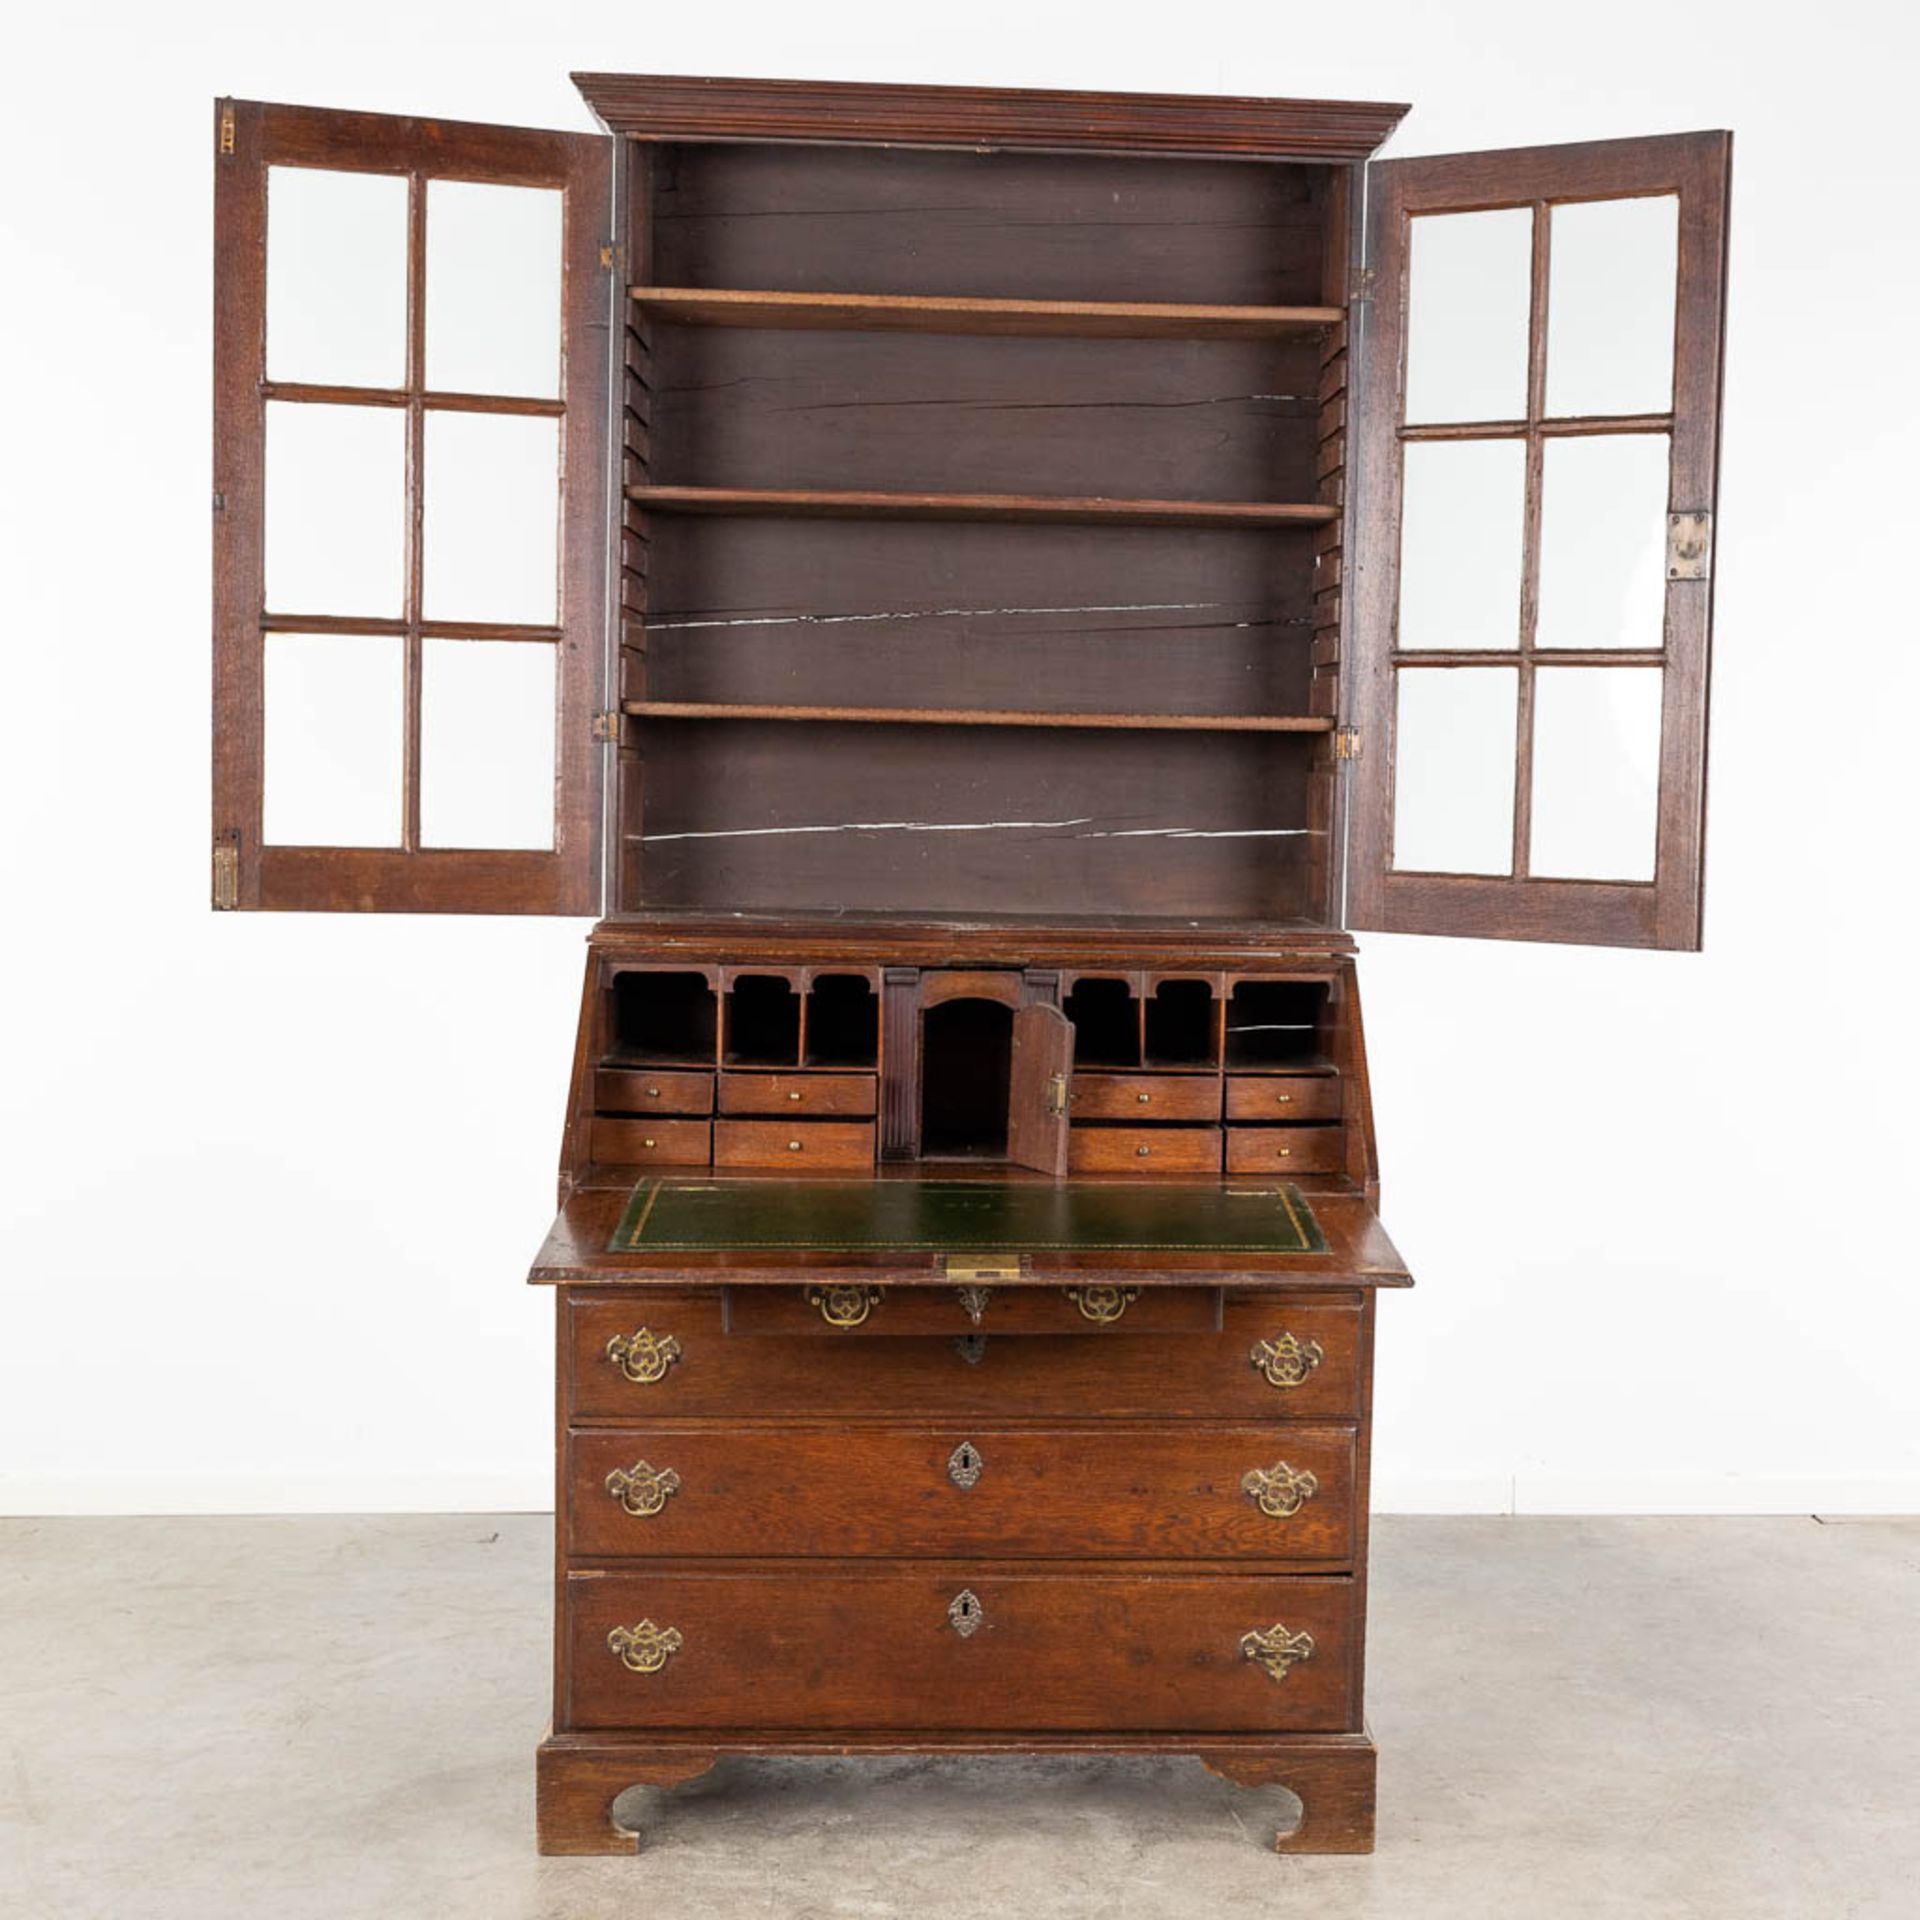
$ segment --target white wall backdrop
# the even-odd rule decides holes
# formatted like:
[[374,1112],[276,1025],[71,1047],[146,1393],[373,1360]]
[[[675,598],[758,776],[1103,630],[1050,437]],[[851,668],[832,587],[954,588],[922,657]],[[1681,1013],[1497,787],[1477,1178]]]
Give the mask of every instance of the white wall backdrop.
[[1730,125],[1737,133],[1705,953],[1700,958],[1370,937],[1362,961],[1391,1226],[1421,1282],[1383,1305],[1375,1498],[1387,1510],[1898,1510],[1920,1505],[1914,990],[1906,950],[1915,859],[1914,312],[1911,14],[1842,0],[1810,37],[1798,8],[1624,0],[1600,13],[1517,4],[1246,5],[816,4],[267,5],[46,8],[10,31],[4,91],[4,640],[0,645],[7,933],[0,947],[0,1507],[29,1511],[544,1506],[548,1498],[550,1304],[521,1281],[547,1217],[585,923],[210,915],[207,906],[210,98],[219,94],[584,129],[569,67],[1413,100],[1396,155]]

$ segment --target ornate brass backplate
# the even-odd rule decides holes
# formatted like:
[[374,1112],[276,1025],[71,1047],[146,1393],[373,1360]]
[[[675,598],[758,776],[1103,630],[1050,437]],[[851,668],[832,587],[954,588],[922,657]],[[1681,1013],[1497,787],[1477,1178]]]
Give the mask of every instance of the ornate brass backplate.
[[961,1287],[957,1291],[958,1303],[975,1328],[980,1325],[991,1298],[992,1289],[986,1286],[970,1285]]
[[854,1285],[836,1285],[810,1289],[806,1296],[809,1304],[817,1310],[828,1325],[849,1330],[864,1324],[883,1298],[883,1288]]
[[1280,1622],[1266,1630],[1251,1630],[1242,1636],[1238,1646],[1243,1658],[1260,1666],[1275,1683],[1284,1682],[1292,1666],[1313,1656],[1316,1644],[1308,1632],[1290,1633]]
[[948,1619],[956,1633],[964,1639],[972,1636],[984,1622],[984,1610],[980,1601],[971,1589],[962,1589],[951,1601],[947,1610]]
[[619,1501],[626,1513],[636,1518],[660,1514],[671,1496],[680,1488],[681,1478],[672,1468],[657,1470],[642,1458],[630,1468],[616,1468],[606,1476],[605,1485],[608,1494]]
[[1065,1288],[1068,1298],[1074,1302],[1082,1316],[1097,1324],[1110,1324],[1118,1320],[1138,1295],[1138,1288],[1107,1285]]
[[1265,1516],[1277,1519],[1290,1517],[1318,1491],[1317,1477],[1310,1471],[1297,1471],[1282,1459],[1269,1469],[1255,1468],[1248,1471],[1241,1480],[1241,1487]]
[[1250,1351],[1250,1363],[1275,1389],[1289,1389],[1301,1385],[1324,1360],[1324,1351],[1318,1342],[1311,1339],[1301,1342],[1292,1332],[1283,1330],[1275,1339],[1258,1341]]
[[968,1365],[978,1366],[984,1358],[987,1348],[987,1335],[975,1333],[955,1337],[952,1343],[954,1349]]
[[631,1628],[617,1626],[607,1635],[607,1645],[629,1670],[640,1673],[658,1673],[683,1646],[683,1634],[675,1627],[658,1627],[649,1619],[643,1619]]
[[660,1381],[682,1354],[682,1348],[676,1337],[670,1334],[656,1336],[648,1327],[642,1326],[630,1335],[616,1335],[607,1343],[606,1356],[629,1382],[636,1384],[651,1384]]
[[947,1463],[948,1474],[953,1483],[964,1490],[969,1489],[979,1481],[984,1467],[984,1458],[971,1441],[963,1441],[955,1448]]

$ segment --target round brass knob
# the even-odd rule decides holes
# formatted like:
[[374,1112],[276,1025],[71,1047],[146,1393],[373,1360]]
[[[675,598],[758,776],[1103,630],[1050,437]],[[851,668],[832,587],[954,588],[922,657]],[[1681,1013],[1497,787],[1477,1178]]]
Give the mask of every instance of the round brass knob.
[[1150,1093],[1142,1092],[1136,1096],[1138,1103],[1143,1105],[1150,1104],[1151,1097]]
[[643,1146],[648,1149],[654,1148],[657,1144],[654,1138],[648,1137],[643,1140]]
[[656,1086],[650,1086],[645,1089],[646,1097],[656,1098],[661,1097],[661,1089]]
[[802,1098],[802,1094],[799,1090],[788,1091],[787,1097],[792,1102],[799,1102]]
[[1137,1157],[1148,1157],[1151,1152],[1151,1148],[1146,1145],[1141,1145],[1136,1148]]
[[1291,1149],[1284,1147],[1278,1148],[1278,1157],[1291,1157]]
[[798,1139],[788,1140],[787,1147],[789,1151],[799,1152],[803,1150],[802,1142]]
[[1290,1104],[1293,1098],[1292,1094],[1285,1092],[1281,1092],[1276,1095],[1277,1104]]

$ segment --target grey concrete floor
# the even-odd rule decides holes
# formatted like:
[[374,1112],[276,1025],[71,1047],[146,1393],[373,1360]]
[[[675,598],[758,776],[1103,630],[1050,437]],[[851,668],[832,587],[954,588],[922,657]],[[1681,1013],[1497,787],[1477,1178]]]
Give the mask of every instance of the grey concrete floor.
[[1740,1920],[1911,1920],[1920,1913],[1920,1521],[1387,1519],[1377,1523],[1370,1695],[1382,1762],[1379,1850],[1372,1858],[1278,1858],[1261,1847],[1283,1797],[1241,1792],[1180,1761],[735,1762],[673,1797],[637,1793],[651,1843],[636,1859],[543,1862],[532,1851],[532,1751],[546,1713],[549,1524],[540,1517],[0,1521],[0,1914],[43,1917],[378,1916],[378,1920],[740,1916],[1212,1916],[1229,1912],[1425,1920],[1633,1915]]

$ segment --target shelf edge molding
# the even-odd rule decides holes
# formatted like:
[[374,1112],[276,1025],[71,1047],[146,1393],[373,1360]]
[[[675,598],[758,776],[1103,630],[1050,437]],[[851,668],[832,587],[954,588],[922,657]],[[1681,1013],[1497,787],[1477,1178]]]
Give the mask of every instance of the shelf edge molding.
[[937,519],[1208,527],[1316,527],[1337,521],[1341,509],[1332,504],[1163,500],[1119,497],[632,485],[625,492],[637,504],[656,511],[717,514],[761,514],[806,517]]
[[630,287],[631,301],[655,318],[679,324],[782,329],[832,329],[992,335],[1143,339],[1154,338],[1219,339],[1299,337],[1319,333],[1346,318],[1342,308],[833,293],[650,286]]
[[1335,720],[1323,716],[1054,712],[1029,710],[854,707],[658,700],[625,700],[620,710],[629,717],[658,720],[724,720],[1116,730],[1246,732],[1324,734],[1333,731]]

